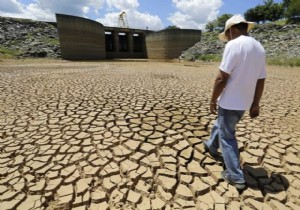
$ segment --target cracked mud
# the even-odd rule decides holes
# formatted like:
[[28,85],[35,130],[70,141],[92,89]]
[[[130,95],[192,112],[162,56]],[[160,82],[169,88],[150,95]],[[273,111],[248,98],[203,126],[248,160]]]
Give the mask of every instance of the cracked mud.
[[222,165],[214,160],[204,150],[202,142],[208,138],[215,116],[209,114],[209,103],[211,91],[218,68],[217,64],[144,62],[89,62],[45,61],[3,62],[0,67],[0,204],[1,210],[10,209],[28,210],[33,209],[103,209],[216,209],[300,209],[300,79],[300,68],[268,67],[268,78],[262,102],[261,116],[254,120],[250,119],[247,112],[237,128],[237,136],[248,189],[241,193],[221,179]]

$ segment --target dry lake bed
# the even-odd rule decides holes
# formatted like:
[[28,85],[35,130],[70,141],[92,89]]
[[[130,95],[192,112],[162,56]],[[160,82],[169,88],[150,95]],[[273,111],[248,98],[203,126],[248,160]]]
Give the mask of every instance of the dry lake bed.
[[213,83],[218,70],[218,63],[193,63],[138,61],[82,62],[73,62],[58,60],[5,60],[0,63],[0,209],[38,210],[43,209],[72,209],[76,210],[137,209],[143,210],[158,209],[211,209],[219,210],[228,209],[237,210],[300,209],[300,68],[268,66],[268,76],[261,104],[261,116],[253,120],[249,118],[247,111],[237,128],[237,135],[241,157],[248,188],[241,193],[221,179],[222,164],[214,160],[203,148],[202,141],[207,139],[216,116],[209,114],[209,104]]

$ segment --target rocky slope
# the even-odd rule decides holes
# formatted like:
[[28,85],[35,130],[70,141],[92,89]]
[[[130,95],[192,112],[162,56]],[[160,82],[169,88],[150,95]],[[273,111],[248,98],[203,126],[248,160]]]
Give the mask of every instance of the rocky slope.
[[[300,58],[300,25],[292,24],[294,25],[285,25],[265,24],[263,25],[258,25],[251,31],[250,35],[260,41],[265,48],[268,57],[274,58],[278,57],[291,58]],[[218,40],[217,36],[219,32],[204,32],[202,36],[202,40],[186,51],[182,52],[181,59],[190,60],[196,60],[199,56],[207,54],[221,55],[223,51],[225,44]]]
[[51,57],[56,58],[60,56],[60,51],[57,30],[54,23],[49,23],[24,19],[20,19],[0,17],[0,57]]

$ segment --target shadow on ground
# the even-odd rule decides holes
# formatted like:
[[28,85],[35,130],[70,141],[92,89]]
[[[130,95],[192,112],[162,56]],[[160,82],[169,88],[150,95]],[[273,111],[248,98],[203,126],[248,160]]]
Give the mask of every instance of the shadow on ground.
[[243,168],[244,173],[247,186],[250,188],[255,189],[259,189],[266,198],[274,196],[280,196],[280,193],[287,191],[289,187],[289,182],[285,177],[280,174],[276,173],[272,173],[269,177],[267,170],[261,167],[257,167],[246,165]]

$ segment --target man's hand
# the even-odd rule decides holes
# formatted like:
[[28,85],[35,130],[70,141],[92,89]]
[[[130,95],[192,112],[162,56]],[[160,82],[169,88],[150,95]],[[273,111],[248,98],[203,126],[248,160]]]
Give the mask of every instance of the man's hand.
[[230,75],[227,73],[221,70],[220,69],[219,73],[216,78],[214,85],[212,96],[210,102],[210,113],[212,114],[216,114],[217,112],[217,103],[216,103],[218,99],[226,85],[228,79]]
[[259,105],[252,105],[250,109],[250,116],[251,118],[255,118],[259,116],[260,110],[260,109]]
[[217,108],[217,104],[215,103],[210,103],[210,113],[212,114],[216,114]]
[[265,79],[258,79],[257,82],[256,86],[255,93],[254,97],[253,102],[250,109],[250,116],[251,118],[255,118],[255,117],[259,116],[260,111],[259,102],[262,95],[264,89],[264,85]]

